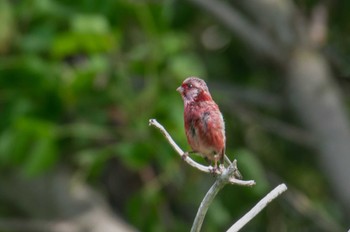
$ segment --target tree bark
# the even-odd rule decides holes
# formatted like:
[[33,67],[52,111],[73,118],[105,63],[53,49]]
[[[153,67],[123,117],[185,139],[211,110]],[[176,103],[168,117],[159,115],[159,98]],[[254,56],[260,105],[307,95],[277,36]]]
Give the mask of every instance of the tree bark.
[[345,111],[346,107],[343,101],[339,88],[334,81],[328,65],[323,56],[316,51],[305,49],[298,49],[292,56],[292,58],[287,69],[288,77],[288,91],[290,102],[298,115],[314,136],[316,142],[315,146],[318,150],[320,164],[336,194],[346,206],[349,211],[350,208],[350,188],[349,181],[350,173],[349,169],[350,159],[350,132],[349,121]]

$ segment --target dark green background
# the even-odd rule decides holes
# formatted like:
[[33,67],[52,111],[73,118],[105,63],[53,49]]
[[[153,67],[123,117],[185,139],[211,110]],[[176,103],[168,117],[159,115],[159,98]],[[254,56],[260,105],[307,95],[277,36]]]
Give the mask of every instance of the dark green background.
[[[244,179],[254,179],[258,184],[254,187],[226,186],[218,195],[208,212],[202,231],[223,231],[231,225],[277,184],[284,182],[290,187],[289,195],[283,195],[247,225],[244,231],[328,231],[320,221],[346,229],[345,209],[336,197],[318,161],[317,154],[304,140],[281,135],[278,121],[303,134],[308,134],[290,108],[285,96],[285,77],[273,63],[258,55],[205,11],[185,1],[102,1],[84,0],[74,1],[34,0],[22,1],[0,0],[0,178],[5,179],[17,174],[29,180],[39,178],[64,166],[76,181],[85,183],[102,194],[117,215],[141,231],[188,231],[201,200],[215,179],[184,164],[159,132],[148,124],[149,118],[157,118],[185,151],[189,149],[183,129],[183,102],[175,90],[186,77],[194,75],[205,79],[225,118],[227,131],[227,155],[236,158]],[[337,63],[332,68],[337,82],[341,83],[346,100],[349,96],[349,33],[350,28],[349,3],[336,1],[329,7],[328,40],[322,49],[335,56]],[[56,219],[54,212],[48,218],[23,210],[20,201],[10,200],[0,193],[0,219]],[[296,6],[306,18],[311,17],[311,10],[319,1],[295,1]]]

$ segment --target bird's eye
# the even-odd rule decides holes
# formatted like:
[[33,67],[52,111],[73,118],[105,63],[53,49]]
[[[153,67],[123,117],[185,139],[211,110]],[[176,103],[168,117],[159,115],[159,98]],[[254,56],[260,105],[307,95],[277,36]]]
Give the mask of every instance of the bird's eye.
[[188,84],[188,88],[192,88],[194,86],[192,84]]

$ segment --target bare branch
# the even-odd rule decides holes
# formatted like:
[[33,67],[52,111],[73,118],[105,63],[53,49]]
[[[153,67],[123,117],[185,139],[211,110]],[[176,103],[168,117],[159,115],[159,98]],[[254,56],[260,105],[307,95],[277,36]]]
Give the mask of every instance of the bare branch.
[[261,200],[247,213],[234,224],[226,231],[230,232],[234,232],[238,231],[251,220],[266,207],[269,203],[280,195],[287,190],[287,186],[284,184],[280,184],[274,189],[269,193]]
[[[248,181],[239,180],[235,178],[235,173],[238,171],[237,166],[237,161],[235,160],[226,168],[222,168],[215,174],[218,174],[217,179],[213,185],[209,190],[206,195],[202,201],[200,206],[198,210],[193,224],[190,232],[200,232],[205,216],[210,205],[219,191],[228,183],[246,186],[251,186],[255,184],[254,180]],[[286,184],[281,184],[273,190],[266,196],[244,216],[233,225],[228,231],[237,231],[241,228],[253,218],[265,207],[274,199],[282,193],[287,190]],[[149,124],[161,130],[161,131],[171,145],[177,152],[187,163],[196,168],[200,170],[208,173],[213,171],[212,168],[201,165],[192,160],[188,156],[184,156],[184,152],[182,150],[174,141],[169,134],[162,125],[158,123],[155,119],[150,119]],[[224,158],[228,159],[227,157]]]
[[[210,205],[217,194],[225,185],[229,183],[233,184],[246,185],[246,181],[239,180],[233,177],[234,172],[237,170],[236,164],[237,162],[235,159],[230,166],[226,169],[225,169],[221,175],[217,177],[217,179],[213,185],[209,190],[206,195],[202,201],[200,206],[198,210],[193,224],[191,230],[191,232],[199,232],[203,223],[206,213]],[[252,184],[256,184],[253,181]],[[244,184],[239,184],[242,183]]]
[[[154,119],[150,119],[149,121],[149,125],[158,128],[162,133],[174,149],[186,163],[197,169],[206,173],[211,173],[216,172],[214,173],[218,175],[222,175],[227,171],[231,170],[230,168],[224,169],[226,168],[220,168],[215,170],[210,166],[205,166],[200,164],[196,162],[188,156],[185,153],[175,142],[170,135],[163,126]],[[232,167],[233,170],[229,172],[231,175],[229,179],[229,183],[234,184],[245,186],[251,186],[255,185],[255,181],[251,180],[246,181],[242,180],[239,180],[234,177],[234,174],[237,169],[237,161],[235,161],[228,167]]]
[[202,201],[198,210],[193,224],[191,230],[191,232],[199,232],[203,223],[205,216],[210,205],[219,191],[224,187],[227,183],[223,181],[219,178],[220,179],[217,179],[213,185],[209,190]]
[[185,152],[177,145],[170,135],[163,126],[154,119],[150,119],[149,122],[150,127],[151,125],[159,129],[168,141],[170,144],[180,156],[184,161],[193,167],[198,169],[199,170],[207,173],[211,173],[213,168],[207,167],[198,163],[193,160],[188,156],[185,156]]

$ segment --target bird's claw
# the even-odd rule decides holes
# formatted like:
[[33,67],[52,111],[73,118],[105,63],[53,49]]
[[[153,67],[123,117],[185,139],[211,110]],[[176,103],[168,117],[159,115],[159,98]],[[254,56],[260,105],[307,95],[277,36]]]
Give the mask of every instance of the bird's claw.
[[217,167],[215,167],[209,166],[209,170],[211,174],[215,177],[217,174],[217,169],[218,171]]
[[182,160],[186,160],[189,155],[189,153],[188,152],[184,152],[181,156]]
[[242,174],[241,174],[237,168],[236,168],[233,173],[234,177],[237,179],[242,180],[243,178]]

